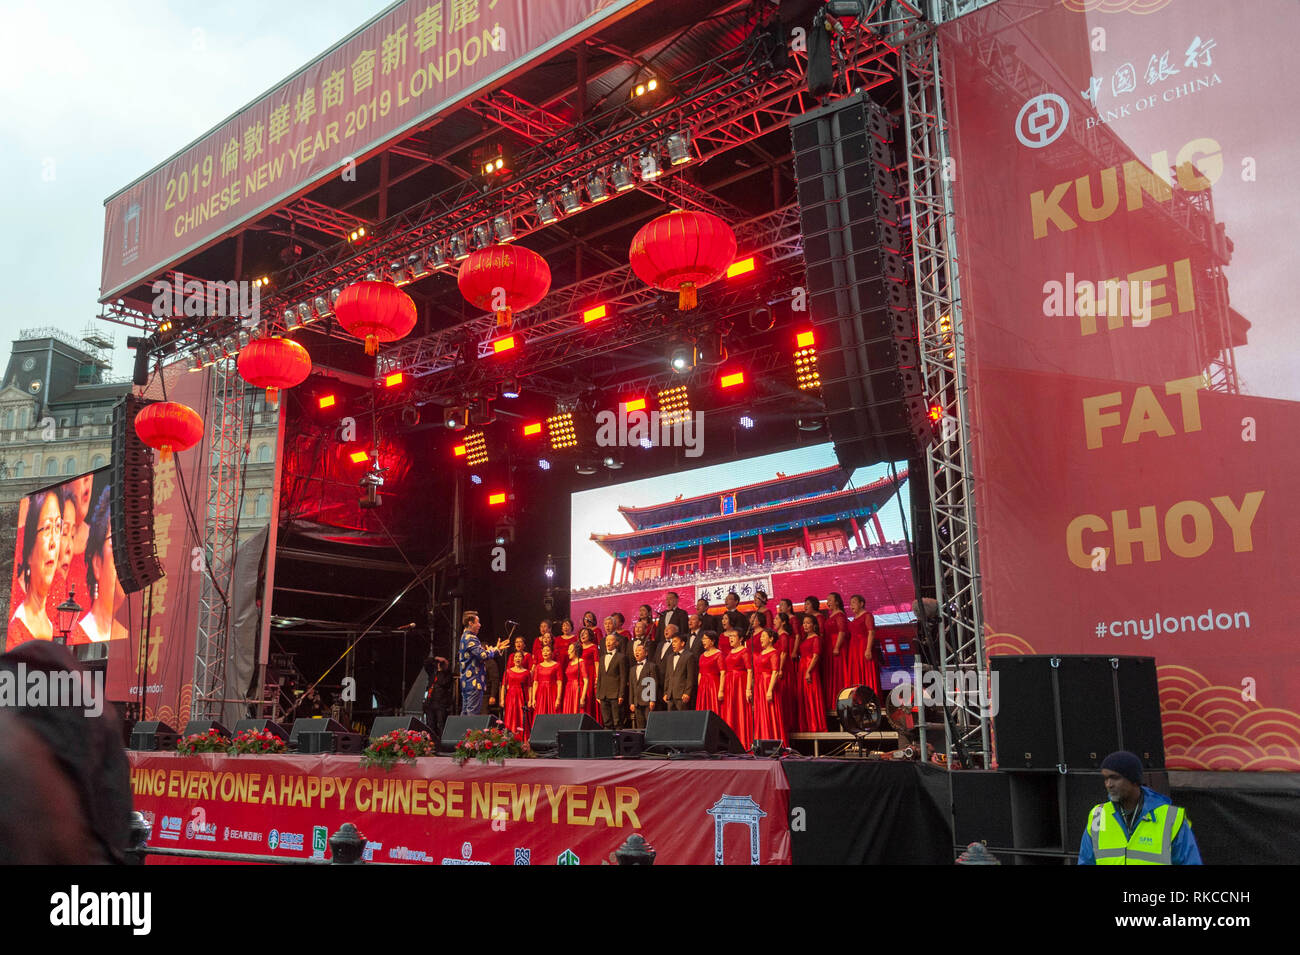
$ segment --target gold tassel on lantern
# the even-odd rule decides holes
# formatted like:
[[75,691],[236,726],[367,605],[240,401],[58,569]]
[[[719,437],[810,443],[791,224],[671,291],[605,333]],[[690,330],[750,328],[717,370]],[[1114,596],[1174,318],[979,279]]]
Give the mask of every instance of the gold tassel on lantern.
[[512,325],[512,310],[509,306],[495,311],[498,331],[504,331],[509,329]]
[[697,295],[695,283],[685,282],[679,288],[679,310],[688,310],[696,308],[697,304]]
[[378,338],[374,335],[367,335],[365,339],[365,354],[369,356],[373,356],[377,354],[378,348]]
[[159,463],[161,464],[166,462],[172,458],[172,449],[170,445],[163,445],[159,450]]
[[275,387],[267,387],[265,390],[265,400],[268,407],[273,408],[277,407],[278,403],[279,388]]

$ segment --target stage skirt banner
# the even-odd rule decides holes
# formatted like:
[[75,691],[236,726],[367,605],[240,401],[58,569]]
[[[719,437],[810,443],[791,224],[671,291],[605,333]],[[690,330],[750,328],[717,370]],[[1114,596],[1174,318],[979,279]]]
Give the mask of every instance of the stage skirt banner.
[[[114,297],[182,256],[198,249],[327,176],[355,177],[355,162],[519,68],[529,60],[649,0],[409,0],[387,10],[262,97],[244,107],[217,128],[106,201],[101,287],[103,301]],[[548,115],[537,118],[539,136],[556,138],[562,130],[543,127],[560,121]]]
[[953,153],[943,176],[954,187],[958,271],[970,395],[968,426],[972,441],[988,652],[1155,656],[1169,767],[1186,769],[1300,769],[1300,670],[1293,662],[1300,593],[1293,580],[1300,519],[1293,488],[1300,465],[1300,384],[1293,252],[1300,197],[1292,178],[1300,125],[1280,121],[1300,6],[1283,0],[1228,5],[1211,0],[1034,0],[994,3],[941,28],[942,71]]
[[741,759],[687,761],[510,759],[500,766],[472,762],[458,768],[449,758],[422,758],[387,771],[361,768],[359,756],[185,756],[131,752],[133,803],[152,825],[151,845],[296,858],[329,858],[328,836],[352,822],[367,840],[366,861],[458,865],[616,865],[615,850],[637,832],[656,850],[656,864],[790,864],[789,786],[778,762]]

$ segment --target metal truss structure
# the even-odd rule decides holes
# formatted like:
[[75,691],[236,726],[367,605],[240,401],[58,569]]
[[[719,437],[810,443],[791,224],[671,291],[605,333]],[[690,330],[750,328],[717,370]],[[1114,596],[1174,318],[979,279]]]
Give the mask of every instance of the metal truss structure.
[[233,572],[242,483],[240,476],[245,450],[244,424],[247,411],[246,386],[236,369],[234,359],[222,359],[212,366],[211,380],[214,412],[210,435],[205,551],[206,571],[202,578],[195,656],[194,689],[192,712],[194,718],[220,719],[226,695],[226,659],[232,612],[230,588]]

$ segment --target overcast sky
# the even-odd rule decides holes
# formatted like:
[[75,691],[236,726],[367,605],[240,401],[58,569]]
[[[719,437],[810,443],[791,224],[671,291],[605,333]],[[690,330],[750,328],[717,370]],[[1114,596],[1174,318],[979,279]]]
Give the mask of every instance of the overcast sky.
[[[21,329],[53,326],[78,338],[97,315],[105,200],[247,104],[390,5],[392,0],[356,0],[348,3],[314,0],[228,0],[214,3],[137,0],[97,3],[68,0],[28,3],[0,2],[0,262],[0,346],[6,354]],[[130,375],[126,327],[93,321],[116,336],[113,374]]]

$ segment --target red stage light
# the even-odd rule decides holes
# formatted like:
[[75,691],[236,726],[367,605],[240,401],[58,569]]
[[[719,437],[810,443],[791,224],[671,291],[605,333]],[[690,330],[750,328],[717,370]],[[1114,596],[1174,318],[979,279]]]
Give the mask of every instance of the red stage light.
[[810,330],[797,333],[796,340],[796,346],[799,348],[813,347],[815,344],[815,339],[814,332]]
[[587,309],[583,311],[582,316],[583,322],[587,323],[607,317],[607,307],[602,304]]
[[726,277],[731,278],[746,274],[754,271],[756,267],[756,258],[751,256],[737,261],[731,264],[726,271]]
[[464,444],[453,446],[453,455],[457,457],[465,456],[468,450]]
[[350,460],[354,463],[362,463],[368,461],[368,453],[364,451],[350,453]]
[[505,492],[497,492],[489,495],[488,500],[488,504],[492,506],[500,505],[506,503],[507,496]]
[[403,373],[399,371],[387,375],[384,379],[384,383],[386,387],[393,387],[402,384],[403,380]]
[[930,406],[928,414],[932,422],[938,422],[943,416],[943,407],[937,404]]
[[319,398],[319,408],[322,410],[335,406],[336,402],[335,396],[331,394]]
[[626,412],[631,412],[644,410],[646,407],[646,400],[643,398],[636,398],[628,401],[623,405]]
[[744,383],[745,377],[743,370],[722,375],[720,381],[721,388],[730,388]]
[[525,424],[522,431],[525,436],[533,436],[541,433],[543,426],[540,422]]
[[512,349],[516,346],[515,336],[511,335],[503,338],[497,339],[492,342],[492,346],[494,354],[498,354]]

